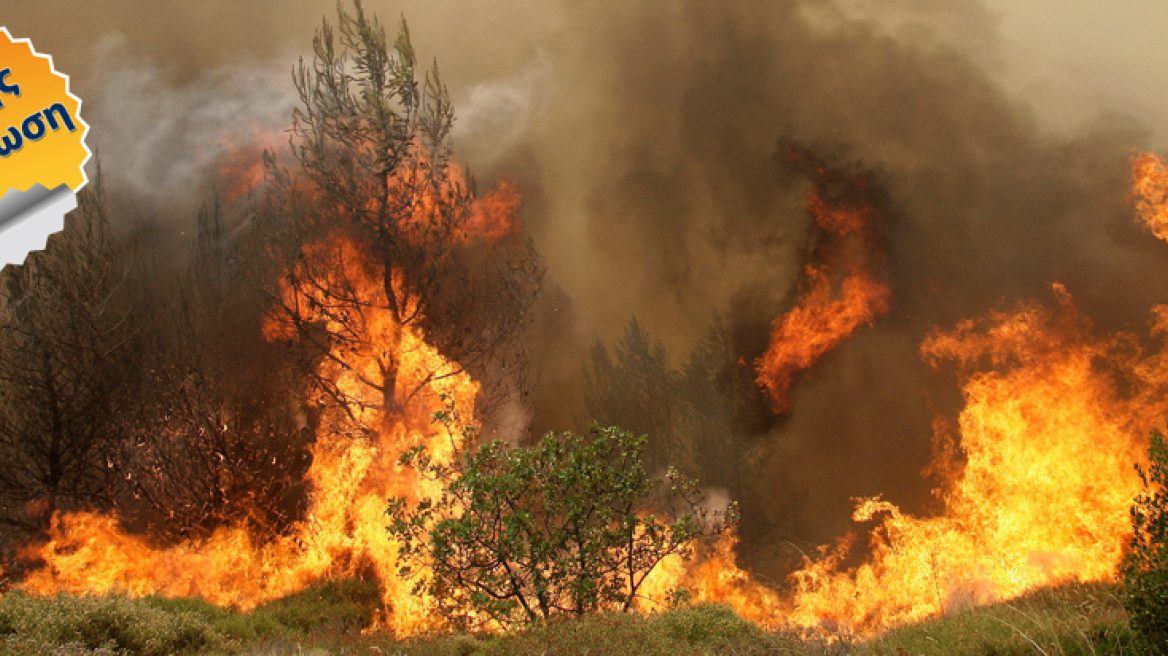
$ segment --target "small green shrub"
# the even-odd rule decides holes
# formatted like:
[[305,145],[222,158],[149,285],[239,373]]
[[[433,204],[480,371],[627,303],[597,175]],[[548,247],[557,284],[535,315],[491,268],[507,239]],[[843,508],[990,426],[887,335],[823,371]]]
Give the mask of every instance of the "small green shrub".
[[7,653],[20,653],[26,649],[30,653],[124,653],[139,656],[165,656],[173,654],[198,654],[213,650],[221,652],[229,648],[228,640],[197,614],[189,612],[168,612],[140,602],[120,597],[39,597],[11,592],[0,600],[0,626],[5,627],[4,647]]
[[[673,508],[653,508],[649,500],[662,481],[648,474],[641,457],[647,440],[616,427],[594,427],[587,436],[550,433],[531,447],[512,447],[498,440],[470,447],[450,464],[436,461],[421,447],[407,453],[400,461],[442,485],[442,493],[414,504],[401,497],[390,500],[391,532],[400,540],[406,578],[428,569],[428,577],[416,578],[457,625],[479,628],[487,617],[500,627],[513,627],[526,622],[542,622],[565,616],[632,609],[647,575],[669,555],[690,556],[693,539],[721,531],[734,522],[735,507],[716,513],[703,510],[697,483],[671,471],[667,478],[671,486]],[[434,416],[454,436],[452,403]],[[476,444],[474,429],[467,429],[455,443]]]
[[200,618],[227,638],[241,642],[247,642],[268,637],[290,633],[289,629],[272,616],[256,612],[244,614],[217,606],[198,598],[153,596],[144,598],[139,602],[155,609],[174,614],[189,613]]
[[371,624],[373,611],[382,605],[378,584],[354,579],[320,582],[298,593],[279,599],[246,614],[221,608],[199,599],[156,597],[133,599],[121,597],[41,597],[15,592],[0,598],[0,654],[139,656],[234,653],[243,645],[276,639],[301,637],[309,633],[338,634],[355,633]]
[[723,604],[701,604],[677,609],[653,616],[652,620],[668,635],[694,646],[714,646],[758,637],[761,633],[760,629],[754,624],[744,619],[731,608]]
[[279,633],[278,626],[296,632],[360,630],[369,626],[372,621],[373,611],[381,606],[381,592],[377,583],[353,578],[320,582],[299,592],[271,602],[258,608],[248,616],[248,621],[261,636]]
[[1146,490],[1136,498],[1131,511],[1133,534],[1121,571],[1124,585],[1123,601],[1130,617],[1130,625],[1145,651],[1155,654],[1168,653],[1168,448],[1160,434],[1153,434],[1149,450],[1149,468],[1137,467]]

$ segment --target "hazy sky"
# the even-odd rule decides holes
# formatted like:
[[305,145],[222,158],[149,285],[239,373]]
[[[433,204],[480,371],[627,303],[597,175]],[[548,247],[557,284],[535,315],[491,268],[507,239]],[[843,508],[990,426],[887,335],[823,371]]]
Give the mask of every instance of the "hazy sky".
[[[1168,3],[1157,0],[985,0],[981,3],[938,0],[841,0],[822,4],[892,22],[907,14],[916,18],[909,29],[934,29],[941,39],[980,52],[980,58],[1013,91],[1031,98],[1040,113],[1060,129],[1074,129],[1100,111],[1119,110],[1168,133],[1168,40],[1163,37],[1168,21]],[[77,77],[84,91],[98,56],[124,35],[126,48],[180,77],[222,66],[258,60],[288,66],[291,55],[304,50],[321,16],[332,11],[332,0],[295,0],[244,2],[217,0],[173,0],[165,3],[113,0],[80,3],[69,0],[5,0],[0,19],[14,35],[32,37],[38,49],[58,56],[60,68]],[[368,6],[390,20],[402,11],[410,18],[421,51],[438,56],[459,85],[485,81],[528,60],[540,42],[553,43],[563,22],[557,3],[534,0],[408,0],[397,2],[369,1]],[[491,58],[461,57],[479,47],[491,51]]]
[[1000,16],[1000,30],[1005,66],[1011,88],[1030,97],[1045,115],[1064,128],[1090,119],[1097,110],[1125,112],[1156,128],[1156,143],[1163,147],[1168,129],[1168,40],[1164,37],[1168,20],[1168,3],[1156,0],[1112,0],[1104,3],[1096,0],[987,0],[988,6]]

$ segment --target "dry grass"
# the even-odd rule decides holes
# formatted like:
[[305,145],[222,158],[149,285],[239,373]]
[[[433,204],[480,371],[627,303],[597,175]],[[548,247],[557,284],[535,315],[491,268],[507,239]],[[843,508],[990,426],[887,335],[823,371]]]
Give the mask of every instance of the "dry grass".
[[249,656],[594,656],[819,655],[842,656],[999,656],[1029,654],[1052,656],[1132,654],[1131,635],[1114,585],[1070,585],[1040,591],[1018,600],[957,613],[895,630],[867,644],[827,643],[763,631],[724,606],[713,604],[694,605],[650,616],[607,614],[535,627],[500,636],[448,635],[402,641],[386,636],[362,636],[359,630],[368,624],[378,591],[372,584],[352,581],[322,584],[247,614],[232,613],[196,600],[55,597],[46,599],[11,593],[0,600],[0,653],[17,655],[94,656],[173,654],[186,655],[241,654]]

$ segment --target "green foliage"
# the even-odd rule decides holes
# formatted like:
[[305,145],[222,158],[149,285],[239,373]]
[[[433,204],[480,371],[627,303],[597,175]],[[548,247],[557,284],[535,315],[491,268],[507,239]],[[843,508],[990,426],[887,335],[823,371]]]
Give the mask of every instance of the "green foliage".
[[[646,439],[617,428],[594,428],[588,436],[550,433],[534,446],[513,448],[497,440],[466,451],[451,465],[434,464],[422,449],[409,453],[402,460],[442,484],[444,491],[437,499],[425,499],[411,509],[403,498],[390,501],[391,530],[401,541],[407,577],[427,567],[431,574],[418,578],[449,616],[465,624],[475,625],[472,615],[483,614],[503,626],[566,614],[578,615],[603,610],[630,610],[647,575],[668,555],[689,556],[691,541],[707,530],[720,530],[731,517],[722,514],[712,519],[696,509],[698,500],[696,485],[671,472],[674,498],[687,504],[684,512],[671,512],[671,520],[650,511],[645,502],[660,482],[647,475],[641,456]],[[450,426],[450,411],[435,415]],[[467,444],[474,443],[473,433],[462,436]]]
[[4,634],[0,641],[0,648],[6,653],[46,653],[79,654],[86,653],[131,654],[145,656],[184,654],[222,653],[231,647],[229,641],[196,612],[168,612],[145,603],[118,597],[38,597],[12,592],[0,599],[0,628]]
[[1131,627],[1151,653],[1162,653],[1168,649],[1168,449],[1161,435],[1153,433],[1149,449],[1149,468],[1136,467],[1146,489],[1136,499],[1131,510],[1133,534],[1121,571],[1124,584],[1124,603],[1130,615]]
[[650,615],[631,613],[598,613],[560,621],[526,625],[518,630],[494,634],[449,634],[401,641],[387,634],[346,638],[270,643],[244,653],[257,656],[353,655],[436,656],[688,656],[736,655],[741,656],[784,654],[792,655],[829,653],[820,642],[803,642],[794,637],[767,633],[736,616],[724,605],[706,604]]
[[123,602],[145,608],[147,614],[157,611],[171,615],[189,615],[197,617],[228,639],[242,641],[252,640],[278,632],[283,627],[264,627],[248,616],[217,606],[198,598],[177,598],[158,596],[153,596],[132,600],[128,599]]
[[[150,653],[201,654],[244,654],[248,656],[364,655],[433,656],[596,656],[704,656],[713,654],[815,656],[990,656],[1044,654],[1049,656],[1133,654],[1133,642],[1117,586],[1106,584],[1073,584],[1041,590],[1016,600],[950,614],[894,630],[872,641],[826,643],[788,633],[764,631],[720,604],[692,604],[649,615],[630,613],[600,613],[559,621],[527,625],[516,631],[494,634],[451,634],[399,641],[390,634],[360,635],[357,625],[339,625],[326,618],[345,614],[339,609],[319,614],[320,621],[295,628],[277,623],[274,617],[295,606],[285,617],[308,616],[308,608],[357,604],[371,609],[380,605],[380,595],[371,583],[351,580],[322,583],[244,615],[192,599],[146,598],[142,599],[71,597],[41,598],[15,593],[0,599],[0,653],[24,656],[107,656]],[[208,640],[200,647],[197,640],[184,643],[178,626],[199,627]],[[145,646],[149,635],[167,637]]]
[[373,611],[381,606],[381,591],[376,583],[354,579],[319,582],[293,595],[268,603],[247,614],[231,611],[194,598],[147,597],[141,598],[73,596],[39,597],[16,592],[0,598],[0,654],[132,654],[136,655],[173,654],[233,654],[248,645],[355,634],[370,625]]
[[1041,589],[1020,598],[991,606],[975,608],[895,629],[869,642],[856,645],[847,653],[881,656],[898,656],[905,654],[948,656],[994,656],[1045,654],[1052,656],[1131,654],[1132,639],[1116,585],[1092,583]]
[[343,579],[322,582],[287,597],[273,601],[255,610],[249,618],[252,623],[260,623],[261,627],[271,626],[300,633],[361,630],[369,626],[372,621],[373,609],[380,607],[382,598],[378,583],[356,579]]
[[766,634],[723,605],[705,604],[648,616],[609,613],[590,616],[577,621],[530,627],[524,631],[481,643],[472,654],[476,656],[497,656],[523,654],[555,654],[563,656],[602,654],[617,656],[661,656],[735,654],[788,654],[796,643],[780,636]]
[[692,646],[709,647],[717,651],[719,647],[725,647],[744,640],[761,637],[763,633],[759,627],[741,617],[731,607],[721,604],[701,604],[681,608],[654,616],[653,621],[667,634]]

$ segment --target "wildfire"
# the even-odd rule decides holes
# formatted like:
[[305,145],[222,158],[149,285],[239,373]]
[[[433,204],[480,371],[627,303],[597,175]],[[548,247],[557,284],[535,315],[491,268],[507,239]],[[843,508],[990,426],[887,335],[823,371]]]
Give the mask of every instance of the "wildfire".
[[[962,607],[1011,598],[1038,587],[1070,581],[1107,580],[1114,575],[1130,530],[1127,511],[1141,484],[1133,468],[1143,452],[1147,433],[1164,411],[1161,362],[1141,358],[1131,336],[1096,337],[1060,286],[1054,287],[1062,308],[1056,313],[1030,303],[935,335],[924,342],[921,352],[934,364],[952,360],[964,373],[966,406],[959,419],[964,467],[941,490],[945,510],[938,517],[918,518],[903,514],[893,504],[877,499],[861,500],[853,518],[858,522],[884,517],[871,536],[872,556],[867,563],[844,573],[837,568],[847,548],[838,547],[793,576],[797,589],[793,622],[806,627],[829,626],[852,634],[869,635],[889,627]],[[1133,386],[1137,393],[1123,393],[1124,386]]]
[[[411,447],[424,444],[437,462],[450,459],[457,448],[461,428],[472,419],[479,386],[458,365],[443,358],[415,325],[398,325],[388,310],[383,271],[366,258],[357,244],[340,234],[305,248],[300,266],[284,280],[282,310],[268,315],[263,331],[270,340],[298,340],[296,321],[317,325],[333,337],[315,373],[328,384],[308,400],[322,412],[307,479],[311,489],[307,514],[285,535],[262,541],[242,526],[221,528],[205,539],[160,548],[125,532],[114,517],[90,513],[69,513],[54,517],[48,542],[35,551],[46,565],[23,581],[25,590],[43,595],[57,592],[200,597],[217,604],[246,610],[294,592],[321,578],[351,576],[373,570],[383,589],[387,627],[405,637],[439,626],[431,601],[415,593],[413,584],[398,577],[397,545],[386,530],[385,503],[390,496],[417,497],[436,493],[410,469],[398,465],[398,456]],[[495,242],[517,231],[518,190],[506,184],[471,208],[469,224],[460,236]],[[287,282],[326,279],[353,302],[340,309],[325,296],[320,286]],[[435,428],[430,419],[435,411],[445,408],[447,398],[457,408],[451,430]],[[423,308],[407,307],[402,314],[417,317]],[[432,210],[423,202],[418,213]],[[395,275],[395,289],[404,283]]]
[[282,131],[266,128],[253,123],[242,134],[221,133],[216,144],[222,152],[215,165],[216,183],[227,185],[221,200],[226,207],[233,207],[246,197],[252,190],[260,187],[264,180],[266,173],[263,158],[264,151],[276,152],[286,139]]
[[[952,362],[963,376],[966,405],[959,418],[959,445],[947,445],[942,431],[937,458],[944,461],[958,448],[963,463],[937,462],[933,470],[951,473],[938,492],[944,507],[936,517],[913,517],[881,498],[860,499],[853,520],[878,523],[869,536],[871,556],[857,568],[843,566],[855,537],[846,535],[791,576],[792,595],[785,599],[754,581],[733,562],[733,537],[724,540],[689,567],[669,562],[661,576],[672,586],[686,586],[699,599],[728,603],[744,616],[765,626],[801,628],[828,637],[868,638],[895,626],[963,608],[1013,598],[1037,588],[1072,581],[1110,580],[1114,575],[1130,532],[1128,509],[1141,484],[1132,464],[1142,460],[1149,430],[1161,426],[1168,403],[1168,358],[1142,353],[1133,334],[1096,335],[1090,322],[1077,311],[1065,289],[1056,284],[1057,312],[1031,302],[933,335],[921,346],[922,355],[935,366]],[[1154,308],[1154,331],[1162,333],[1168,306]]]
[[504,179],[486,196],[475,203],[466,225],[467,236],[476,236],[493,245],[519,233],[518,219],[521,202],[521,194],[516,184],[509,180]]
[[[696,601],[726,603],[744,618],[768,628],[778,628],[784,625],[788,612],[789,603],[774,590],[753,579],[749,573],[738,567],[735,561],[735,548],[739,540],[733,532],[727,532],[711,545],[699,545],[694,562],[686,563],[675,557],[665,560],[647,583],[645,597],[655,602],[666,600],[678,590],[686,589]],[[660,608],[660,603],[645,605],[650,609]]]
[[[785,411],[789,405],[788,396],[793,377],[797,372],[809,369],[821,358],[858,329],[888,311],[890,290],[872,270],[875,256],[873,219],[876,213],[868,197],[867,182],[864,178],[849,178],[816,162],[813,166],[814,182],[808,191],[807,207],[823,240],[817,249],[815,260],[823,264],[809,264],[804,269],[803,291],[793,309],[775,319],[768,349],[758,361],[758,383],[766,389],[776,412]],[[793,151],[790,157],[802,160],[810,156]]]
[[[54,519],[51,541],[38,551],[47,566],[27,578],[23,587],[40,595],[63,591],[79,594],[120,592],[135,596],[154,594],[201,597],[214,603],[246,610],[296,591],[321,577],[354,575],[364,566],[372,565],[382,583],[393,629],[406,636],[429,627],[433,621],[426,600],[413,596],[411,587],[397,578],[397,548],[385,529],[385,500],[393,494],[415,495],[423,484],[395,462],[402,451],[416,444],[427,444],[440,456],[451,452],[450,436],[428,427],[428,415],[441,407],[439,395],[449,395],[467,413],[472,412],[477,386],[465,373],[441,374],[452,367],[414,331],[404,334],[401,355],[404,375],[397,386],[403,397],[413,380],[426,377],[438,378],[405,404],[406,415],[377,430],[381,418],[372,412],[361,422],[370,429],[365,437],[335,433],[322,435],[312,447],[313,463],[307,475],[312,489],[308,514],[288,535],[260,544],[242,527],[221,528],[208,538],[161,549],[124,533],[113,518],[89,513],[65,514]],[[354,361],[368,362],[369,353],[349,354]]]
[[[1060,285],[1054,285],[1057,310],[1029,302],[932,334],[921,346],[922,356],[936,368],[950,364],[962,378],[965,403],[953,441],[938,432],[941,511],[930,517],[912,517],[881,497],[859,500],[853,519],[873,523],[868,561],[851,569],[843,566],[854,538],[829,546],[791,577],[793,594],[785,597],[754,580],[734,563],[734,536],[701,547],[693,564],[671,556],[644,583],[645,610],[657,607],[682,586],[697,599],[728,603],[744,616],[765,626],[793,626],[834,635],[867,637],[897,625],[956,609],[1015,597],[1043,585],[1113,578],[1129,533],[1128,509],[1141,484],[1132,465],[1142,458],[1149,429],[1159,426],[1168,407],[1168,356],[1143,352],[1134,334],[1099,335]],[[190,596],[245,610],[299,590],[316,580],[373,571],[383,586],[387,627],[406,637],[441,625],[431,602],[398,576],[397,545],[386,530],[385,501],[393,495],[416,499],[439,492],[398,462],[399,455],[418,444],[447,461],[460,447],[457,430],[472,420],[478,385],[455,363],[444,359],[415,324],[401,325],[387,309],[386,275],[353,240],[340,233],[308,247],[282,288],[285,313],[271,313],[263,330],[270,340],[301,340],[303,324],[318,324],[331,338],[315,372],[328,385],[315,389],[309,402],[322,411],[307,478],[311,489],[307,514],[284,535],[261,541],[244,526],[222,527],[206,538],[162,548],[123,531],[115,517],[82,512],[54,516],[48,542],[35,551],[46,564],[22,583],[30,592]],[[758,363],[758,382],[767,389],[777,412],[787,409],[792,378],[889,309],[890,289],[878,272],[873,223],[877,214],[864,178],[844,176],[815,162],[807,203],[821,239],[794,309],[776,318],[769,347]],[[1157,236],[1168,241],[1168,162],[1148,153],[1133,160],[1133,193],[1138,214]],[[506,183],[473,206],[460,238],[495,243],[517,233],[519,194],[513,183]],[[318,287],[294,282],[323,276],[349,296],[347,309],[336,309]],[[458,410],[451,433],[434,427],[429,418],[451,398]],[[1153,335],[1168,334],[1168,305],[1154,308]],[[421,314],[426,308],[397,306],[400,316]],[[389,271],[394,288],[405,284],[398,272]]]
[[[1128,508],[1142,486],[1132,464],[1142,461],[1149,430],[1161,427],[1168,404],[1168,356],[1164,347],[1146,355],[1133,334],[1097,335],[1089,320],[1078,312],[1065,288],[1056,284],[1057,311],[1029,302],[933,334],[921,346],[922,355],[937,368],[951,362],[963,379],[965,406],[959,417],[957,439],[950,439],[943,422],[937,421],[937,450],[931,470],[947,477],[937,491],[943,509],[934,517],[913,517],[881,498],[859,499],[853,520],[878,523],[869,535],[871,554],[861,566],[848,568],[843,564],[855,540],[851,535],[826,548],[791,577],[793,596],[782,600],[757,585],[735,565],[730,541],[687,570],[675,569],[672,582],[695,590],[698,598],[728,602],[746,617],[763,624],[792,626],[830,636],[870,637],[892,627],[966,607],[1013,598],[1039,587],[1067,582],[1113,579],[1130,531]],[[859,325],[886,309],[887,289],[872,297],[853,292],[834,300],[819,268],[807,268],[812,285],[795,310],[777,319],[770,350],[761,365],[760,382],[784,399],[792,370],[809,366]],[[1162,239],[1168,240],[1168,163],[1146,153],[1133,159],[1133,192],[1139,217]],[[834,212],[813,187],[808,203],[820,228],[841,235],[864,228],[864,211]],[[1152,334],[1163,338],[1168,331],[1168,306],[1152,307]],[[766,379],[772,350],[784,355],[777,385]],[[863,270],[853,266],[848,272],[864,281]],[[849,315],[844,307],[861,308]]]

